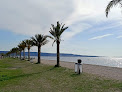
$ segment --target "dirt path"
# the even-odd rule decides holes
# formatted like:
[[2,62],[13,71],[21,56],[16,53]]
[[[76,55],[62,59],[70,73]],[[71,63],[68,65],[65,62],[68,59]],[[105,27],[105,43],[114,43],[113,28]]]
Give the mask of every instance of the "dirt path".
[[[83,64],[83,72],[94,74],[96,74],[96,75],[108,78],[112,79],[121,80],[122,80],[122,68],[110,67],[95,65]],[[62,67],[66,67],[72,69],[74,69],[74,64],[76,63],[68,62],[62,62],[64,61],[60,62],[60,64]],[[52,60],[43,60],[41,61],[43,64],[54,65],[56,64],[56,61]],[[33,60],[34,62],[38,60],[35,60],[37,59]]]

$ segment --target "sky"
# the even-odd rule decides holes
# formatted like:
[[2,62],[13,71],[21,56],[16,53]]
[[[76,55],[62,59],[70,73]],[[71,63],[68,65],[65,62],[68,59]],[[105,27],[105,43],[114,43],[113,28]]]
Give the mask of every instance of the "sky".
[[[106,7],[110,0],[0,0],[0,51],[7,51],[14,47],[18,47],[17,46],[22,40],[29,39],[36,34],[39,34],[50,35],[49,30],[50,32],[51,24],[57,25],[56,24],[57,21],[64,24],[69,27],[68,28],[61,36],[62,40],[60,46],[60,52],[63,53],[67,53],[83,55],[87,55],[108,56],[122,56],[122,11],[119,5],[116,5],[118,6],[112,8],[107,18],[106,19],[105,12]],[[56,53],[56,44],[52,45],[53,41],[49,39],[49,43],[42,47],[42,52],[55,53]],[[30,48],[32,52],[37,52],[37,47]]]

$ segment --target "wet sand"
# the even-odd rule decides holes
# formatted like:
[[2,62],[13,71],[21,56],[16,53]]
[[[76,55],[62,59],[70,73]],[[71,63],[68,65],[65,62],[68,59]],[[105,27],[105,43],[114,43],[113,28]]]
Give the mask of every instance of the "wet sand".
[[[121,80],[122,82],[122,68],[110,67],[104,66],[94,65],[86,64],[82,64],[83,68],[83,72],[93,74],[107,78],[112,79]],[[76,63],[69,62],[65,62],[61,61],[60,64],[60,66],[69,68],[70,69],[74,69],[74,64]],[[41,63],[49,65],[56,65],[56,61],[54,60],[43,60],[45,59],[41,60]],[[37,59],[34,59],[33,61],[34,63],[37,62]]]

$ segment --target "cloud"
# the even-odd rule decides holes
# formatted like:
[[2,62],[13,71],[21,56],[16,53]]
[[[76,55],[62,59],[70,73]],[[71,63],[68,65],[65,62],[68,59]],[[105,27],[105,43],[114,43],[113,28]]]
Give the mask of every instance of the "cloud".
[[[28,35],[32,35],[40,33],[44,34],[48,34],[49,29],[51,26],[51,24],[53,24],[57,22],[59,19],[59,21],[63,19],[65,17],[69,16],[73,9],[72,6],[72,1],[68,0],[67,1],[65,0],[61,1],[53,0],[53,2],[48,0],[20,0],[22,1],[14,0],[3,0],[5,1],[0,1],[0,12],[1,10],[0,19],[0,29],[7,29],[13,32],[20,34]],[[70,5],[67,6],[67,5],[63,3],[67,3],[70,2]]]
[[61,39],[65,39],[68,40],[72,38],[78,34],[90,28],[91,26],[91,25],[83,23],[78,23],[80,24],[75,24],[70,27],[69,26],[69,31],[65,31],[63,35],[62,36],[63,38]]
[[[82,24],[89,25],[93,26],[92,25],[88,23],[84,23],[84,19],[86,21],[92,22],[92,24],[97,23],[98,23],[102,20],[105,20],[105,13],[104,13],[106,5],[107,5],[108,1],[104,0],[100,1],[96,0],[89,1],[89,0],[67,0],[63,0],[59,1],[55,0],[52,1],[48,0],[8,0],[1,0],[0,3],[0,12],[1,10],[0,19],[0,29],[7,29],[18,34],[28,35],[32,35],[40,33],[45,34],[49,34],[49,28],[52,26],[49,24],[56,24],[56,21],[60,21],[64,23],[71,28],[71,35],[73,30],[74,29],[81,29],[79,25],[78,28],[76,28],[77,23],[81,22]],[[83,28],[80,32],[83,32],[84,30]],[[111,17],[107,19],[111,19]],[[78,34],[74,34],[76,35]]]
[[107,34],[99,36],[98,36],[88,39],[91,40],[96,40],[101,39],[105,37],[107,37],[112,35],[114,34]]
[[115,37],[118,38],[122,38],[122,34],[121,36]]
[[[120,27],[122,24],[120,21],[121,21],[121,9],[117,8],[113,8],[110,13],[108,18],[106,18],[105,13],[105,8],[109,1],[105,0],[0,0],[0,30],[3,29],[14,32],[14,33],[19,34],[30,36],[34,36],[34,35],[39,33],[44,34],[49,34],[49,29],[50,31],[51,24],[55,24],[56,26],[56,22],[59,21],[69,27],[63,34],[62,36],[62,40],[68,41],[64,43],[68,43],[69,39],[74,39],[77,35],[83,33],[84,31],[86,38],[89,34],[89,32],[92,33],[98,32],[98,34],[101,30],[104,34],[104,31],[108,30],[113,29],[116,27]],[[43,47],[43,51],[48,52],[52,52],[56,51],[55,48],[56,47],[51,47],[52,43],[52,41],[45,46]],[[106,35],[94,37],[90,39],[94,40],[97,39],[101,39],[104,37],[106,37],[111,35],[113,34],[106,34]],[[67,44],[68,46],[73,45],[71,44]],[[110,26],[110,22],[114,22],[111,24]],[[71,51],[69,53],[74,50],[71,49],[70,47]],[[61,50],[64,51],[65,53],[65,50]]]

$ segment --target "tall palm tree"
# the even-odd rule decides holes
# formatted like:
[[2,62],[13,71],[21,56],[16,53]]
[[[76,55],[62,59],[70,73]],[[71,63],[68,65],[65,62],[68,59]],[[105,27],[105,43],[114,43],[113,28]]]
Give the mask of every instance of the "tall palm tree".
[[38,60],[37,64],[41,62],[40,55],[41,51],[41,47],[46,44],[47,44],[48,41],[47,38],[48,37],[50,36],[45,36],[40,34],[36,34],[35,37],[31,37],[31,38],[33,42],[33,44],[32,42],[33,46],[37,46],[38,48]]
[[11,52],[10,51],[6,53],[6,56],[10,57]]
[[27,49],[28,49],[28,61],[30,61],[30,49],[32,46],[32,40],[27,40],[29,39],[25,40]]
[[23,51],[23,60],[25,60],[25,54],[26,42],[24,41],[23,40],[20,44]]
[[16,56],[16,47],[15,47],[11,49],[11,53],[13,54],[13,58],[17,57]]
[[21,42],[18,46],[20,55],[20,59],[21,61],[21,57],[22,47],[23,49]]
[[112,7],[118,5],[116,4],[120,4],[122,7],[122,0],[111,0],[108,4],[105,11],[106,13],[106,17],[107,17],[109,12]]
[[16,59],[17,57],[17,55],[19,51],[19,48],[17,47],[15,47]]
[[61,65],[59,64],[60,58],[60,50],[59,52],[60,47],[58,46],[60,46],[61,38],[62,33],[69,27],[65,27],[64,28],[65,24],[63,25],[59,23],[59,20],[57,23],[57,26],[55,26],[52,24],[51,23],[52,27],[51,29],[50,27],[50,31],[49,31],[53,37],[54,41],[53,43],[56,42],[57,46],[57,65],[55,65],[55,67],[59,67]]
[[10,53],[10,57],[12,57],[12,49],[8,52]]

